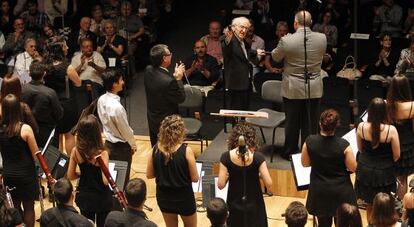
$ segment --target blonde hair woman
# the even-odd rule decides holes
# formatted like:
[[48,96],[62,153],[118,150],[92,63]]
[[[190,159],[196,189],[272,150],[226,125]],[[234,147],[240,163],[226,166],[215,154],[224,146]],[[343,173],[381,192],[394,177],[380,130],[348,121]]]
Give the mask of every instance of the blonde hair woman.
[[167,227],[178,227],[178,215],[180,215],[185,227],[197,227],[197,219],[195,201],[191,183],[197,182],[199,178],[196,167],[194,154],[191,148],[184,143],[185,133],[186,129],[183,121],[181,117],[177,115],[167,116],[162,122],[159,131],[157,144],[154,146],[152,154],[148,159],[147,168],[147,179],[156,178],[156,194],[157,202],[162,214]]

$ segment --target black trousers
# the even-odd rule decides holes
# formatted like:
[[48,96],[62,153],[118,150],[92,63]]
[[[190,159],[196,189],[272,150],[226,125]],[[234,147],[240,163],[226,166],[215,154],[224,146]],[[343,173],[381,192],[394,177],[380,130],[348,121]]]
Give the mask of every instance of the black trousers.
[[308,99],[291,99],[283,98],[283,103],[286,117],[285,124],[285,151],[284,155],[289,155],[300,152],[298,145],[299,135],[300,132],[301,138],[301,147],[306,139],[310,134],[316,134],[318,130],[318,120],[320,109],[320,99],[310,99],[310,131],[309,128],[307,106]]
[[126,180],[125,178],[124,189],[125,189],[128,182],[129,182],[131,165],[132,159],[132,150],[130,145],[126,142],[122,142],[114,143],[107,141],[105,141],[105,144],[108,150],[109,154],[109,159],[112,160],[125,161],[128,163],[127,167]]
[[333,217],[331,216],[317,216],[318,226],[319,227],[331,227],[332,225]]
[[104,227],[105,222],[106,218],[109,213],[109,211],[103,212],[97,212],[99,213],[88,211],[80,210],[80,213],[85,217],[91,220],[95,223],[97,227]]
[[250,101],[250,93],[251,93],[250,89],[248,90],[229,90],[230,100],[230,108],[233,110],[247,110],[249,109]]

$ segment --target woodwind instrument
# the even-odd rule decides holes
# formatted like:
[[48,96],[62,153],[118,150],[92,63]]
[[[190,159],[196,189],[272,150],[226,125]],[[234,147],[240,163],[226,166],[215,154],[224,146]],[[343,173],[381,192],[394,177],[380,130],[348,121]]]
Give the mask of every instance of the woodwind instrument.
[[99,164],[101,168],[101,169],[108,181],[111,187],[113,192],[115,193],[118,200],[122,207],[125,209],[128,207],[128,204],[124,194],[122,191],[120,191],[117,185],[111,175],[108,168],[102,158],[101,155],[97,155],[95,158]]
[[10,191],[14,190],[15,188],[16,187],[10,188],[4,184],[3,178],[1,175],[1,180],[0,180],[3,187],[3,190],[5,194],[6,200],[6,204],[7,208],[14,208],[14,205]]
[[49,168],[42,154],[41,155],[41,151],[37,151],[35,154],[39,162],[40,166],[44,172],[46,176],[48,183],[49,186],[53,186],[52,185],[57,182],[56,181],[53,177],[49,170]]

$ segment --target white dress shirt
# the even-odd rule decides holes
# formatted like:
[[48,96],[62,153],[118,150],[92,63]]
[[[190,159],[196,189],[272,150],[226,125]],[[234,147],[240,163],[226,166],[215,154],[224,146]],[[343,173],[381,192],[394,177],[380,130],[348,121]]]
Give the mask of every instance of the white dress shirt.
[[[82,72],[79,75],[81,80],[90,80],[103,86],[103,82],[101,76],[98,71],[87,63],[86,61],[82,68],[81,67]],[[93,62],[98,66],[105,69],[106,65],[105,61],[100,53],[94,51],[91,57],[92,59],[93,57]],[[79,54],[75,54],[71,62],[72,66],[76,68],[81,64],[81,58],[82,54],[80,52]]]
[[119,96],[109,92],[104,93],[98,100],[97,106],[98,114],[103,126],[103,131],[107,141],[112,143],[123,142],[128,142],[133,150],[136,150],[136,145],[134,136],[133,131],[129,125],[126,112],[123,106],[121,105]]
[[32,80],[30,76],[30,66],[33,61],[33,59],[29,54],[29,53],[25,51],[26,52],[21,53],[17,55],[14,64],[14,69],[13,74],[19,78],[21,84],[25,84],[30,82]]

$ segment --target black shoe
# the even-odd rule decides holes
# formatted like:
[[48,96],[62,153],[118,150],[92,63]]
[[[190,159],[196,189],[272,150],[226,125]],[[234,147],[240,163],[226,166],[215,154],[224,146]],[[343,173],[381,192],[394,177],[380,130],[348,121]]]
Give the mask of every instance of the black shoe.
[[292,159],[291,154],[287,154],[283,153],[281,155],[282,158],[288,161],[291,161]]

